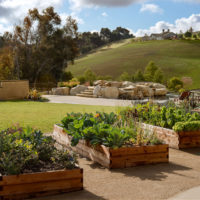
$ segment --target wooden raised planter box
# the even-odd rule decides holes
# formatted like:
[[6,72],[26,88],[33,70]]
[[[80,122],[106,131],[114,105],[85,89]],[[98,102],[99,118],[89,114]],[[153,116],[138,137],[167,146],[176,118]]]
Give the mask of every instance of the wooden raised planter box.
[[82,156],[91,159],[91,160],[100,164],[105,167],[110,169],[119,168],[124,168],[131,167],[139,165],[153,164],[158,163],[165,163],[169,161],[169,154],[168,145],[161,145],[143,146],[125,147],[117,149],[112,149],[108,148],[103,145],[102,145],[95,149],[88,144],[87,142],[83,141],[84,140],[79,141],[78,145],[74,147],[71,147],[71,136],[70,136],[65,132],[63,128],[58,126],[59,125],[54,125],[54,129],[53,136],[59,144],[63,145],[66,147],[72,148],[73,150]]
[[83,170],[78,168],[77,169],[69,170],[59,170],[55,171],[43,172],[27,174],[14,175],[4,176],[0,176],[0,199],[3,200],[9,200],[22,199],[38,197],[52,195],[57,194],[74,191],[82,190],[83,188]]
[[169,144],[169,147],[177,149],[182,149],[196,147],[200,147],[200,131],[196,131],[178,132],[173,131],[175,130],[169,129],[168,129],[156,126],[143,123],[140,123],[140,125],[143,129],[151,132],[156,134],[158,138],[162,140],[167,144]]

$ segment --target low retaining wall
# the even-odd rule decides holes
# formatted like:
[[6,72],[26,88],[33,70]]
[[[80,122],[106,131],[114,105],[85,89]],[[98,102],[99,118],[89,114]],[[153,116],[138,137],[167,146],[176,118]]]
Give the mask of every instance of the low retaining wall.
[[191,148],[194,147],[200,147],[200,131],[196,131],[180,132],[176,132],[173,130],[160,127],[143,123],[139,123],[142,129],[145,130],[149,131],[156,134],[158,138],[165,142],[165,143],[169,145],[169,147],[177,149]]
[[29,90],[29,81],[25,80],[12,80],[10,81],[0,81],[0,100],[14,100],[23,99],[28,96]]

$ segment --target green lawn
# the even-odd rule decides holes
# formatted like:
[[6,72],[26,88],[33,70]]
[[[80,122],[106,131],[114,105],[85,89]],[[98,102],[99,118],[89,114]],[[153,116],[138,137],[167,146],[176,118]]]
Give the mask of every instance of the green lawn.
[[15,124],[19,124],[22,126],[30,126],[41,130],[44,132],[50,132],[53,130],[53,126],[55,123],[59,123],[66,113],[75,112],[94,112],[98,111],[111,112],[116,110],[117,109],[113,107],[103,106],[93,106],[81,105],[61,104],[57,104],[37,102],[17,101],[9,101],[7,102],[0,102],[0,130],[7,128],[12,125]]
[[200,69],[200,41],[179,41],[177,40],[173,41],[167,40],[162,41],[158,41],[138,42],[126,44],[114,48],[106,49],[99,49],[94,53],[89,54],[81,58],[76,60],[74,65],[71,65],[66,69],[71,71],[75,75],[82,75],[86,69],[91,69],[99,75],[110,75],[115,78],[117,78],[125,71],[132,74],[136,72],[136,70],[145,68],[149,61],[153,61],[163,69],[166,80],[167,79],[173,76],[183,77],[184,76],[188,76],[193,78],[193,83],[192,88],[200,88],[200,81],[199,77]]

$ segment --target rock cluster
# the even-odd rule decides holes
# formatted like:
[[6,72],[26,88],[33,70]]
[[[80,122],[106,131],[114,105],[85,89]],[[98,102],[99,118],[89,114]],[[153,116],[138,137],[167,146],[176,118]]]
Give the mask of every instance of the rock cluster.
[[67,87],[58,87],[56,88],[52,88],[52,95],[69,95],[70,93],[70,89]]
[[135,83],[127,81],[122,82],[112,81],[99,80],[95,82],[94,83],[94,89],[93,94],[99,97],[117,99],[119,98],[124,99],[142,99],[146,97],[163,96],[164,96],[168,93],[167,88],[163,85],[158,83],[146,82],[141,82]]

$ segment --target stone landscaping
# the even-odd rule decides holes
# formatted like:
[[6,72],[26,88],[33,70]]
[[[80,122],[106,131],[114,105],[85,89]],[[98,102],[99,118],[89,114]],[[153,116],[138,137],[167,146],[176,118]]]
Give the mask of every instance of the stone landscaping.
[[98,98],[120,99],[125,99],[134,100],[147,98],[160,97],[165,96],[168,92],[167,88],[163,85],[158,83],[146,82],[141,82],[135,83],[127,81],[121,82],[115,81],[111,81],[99,80],[94,82],[94,86],[77,85],[76,87],[71,88],[70,92],[69,93],[69,88],[64,87],[58,88],[53,88],[52,90],[52,94],[57,95],[70,95],[83,97]]

